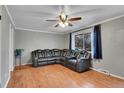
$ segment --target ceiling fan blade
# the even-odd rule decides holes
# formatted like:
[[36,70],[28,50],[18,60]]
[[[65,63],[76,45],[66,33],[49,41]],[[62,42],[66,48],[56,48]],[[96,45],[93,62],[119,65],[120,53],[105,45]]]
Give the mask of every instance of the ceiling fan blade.
[[68,19],[68,21],[77,21],[83,19],[80,17],[76,17]]
[[59,25],[60,24],[56,24],[55,27],[58,27]]
[[60,21],[58,20],[45,20],[48,21]]

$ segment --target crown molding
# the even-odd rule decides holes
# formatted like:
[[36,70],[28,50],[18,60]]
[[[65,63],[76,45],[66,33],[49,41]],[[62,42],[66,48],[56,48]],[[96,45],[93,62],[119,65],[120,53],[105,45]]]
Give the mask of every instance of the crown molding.
[[86,26],[77,30],[69,31],[71,32],[75,32],[80,31],[85,29],[90,28],[96,25],[105,23],[110,21],[124,17],[124,15],[119,15],[121,16],[118,16],[110,18],[107,19],[93,24],[88,26]]
[[26,31],[39,32],[52,34],[66,34],[68,33],[60,32],[56,32],[52,31],[54,32],[50,31],[51,32],[47,31],[37,30],[32,29],[28,29],[17,27],[15,27],[15,30],[21,30]]
[[105,23],[119,18],[124,17],[124,13],[123,15],[117,16],[110,18],[107,19],[96,23],[89,26],[92,26]]

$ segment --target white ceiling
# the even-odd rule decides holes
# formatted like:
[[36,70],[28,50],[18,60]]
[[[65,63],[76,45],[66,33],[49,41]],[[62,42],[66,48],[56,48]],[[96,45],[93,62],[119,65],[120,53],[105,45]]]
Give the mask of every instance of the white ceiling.
[[75,26],[72,27],[68,27],[70,26],[64,28],[60,27],[55,28],[54,25],[55,27],[56,22],[48,22],[44,20],[49,19],[56,19],[59,14],[61,11],[63,6],[55,5],[8,5],[7,7],[12,18],[14,22],[16,30],[17,29],[23,29],[27,30],[36,31],[55,33],[66,33],[71,31],[75,31],[88,26],[105,20],[108,19],[119,16],[124,15],[124,5],[120,6],[114,5],[104,6],[106,5],[69,5],[64,6],[64,11],[71,17],[81,16],[83,20],[75,22],[71,23]]

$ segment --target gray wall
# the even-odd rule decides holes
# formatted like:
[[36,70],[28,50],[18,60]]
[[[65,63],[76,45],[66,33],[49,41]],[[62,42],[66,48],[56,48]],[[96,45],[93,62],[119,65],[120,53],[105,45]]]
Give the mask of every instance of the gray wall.
[[[47,49],[60,48],[58,49],[68,48],[68,35],[55,34],[51,34],[39,32],[34,32],[28,31],[16,30],[14,33],[14,38],[15,46],[14,44],[15,49],[18,48],[24,49],[24,51],[22,57],[22,64],[31,63],[31,51],[38,49]],[[18,58],[17,60],[17,65],[18,63]]]
[[121,18],[111,21],[104,23],[101,25],[102,36],[102,40],[103,54],[103,60],[102,60],[99,62],[93,62],[93,67],[97,69],[104,69],[109,71],[110,73],[124,77],[124,61],[123,63],[124,59],[124,17],[122,18]]
[[[92,63],[93,68],[96,68],[94,69],[104,71],[108,71],[112,74],[118,75],[119,76],[124,77],[124,61],[123,63],[124,59],[124,17],[122,18],[117,19],[110,21],[106,22],[101,24],[101,29],[102,43],[103,59],[101,60],[93,60]],[[89,30],[82,30],[82,33],[84,33]],[[92,29],[91,31],[93,31]]]
[[7,81],[9,77],[9,32],[10,20],[8,15],[4,7],[2,5],[2,20],[1,24],[2,28],[1,33],[1,84],[3,88],[7,82]]

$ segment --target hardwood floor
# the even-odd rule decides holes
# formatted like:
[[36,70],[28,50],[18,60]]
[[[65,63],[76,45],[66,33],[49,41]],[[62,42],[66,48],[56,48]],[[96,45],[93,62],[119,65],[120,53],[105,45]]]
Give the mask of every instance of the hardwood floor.
[[124,80],[123,80],[110,76],[97,72],[93,70],[90,70],[82,73],[78,73],[67,68],[58,64],[53,64],[55,65],[51,65],[39,67],[35,68],[30,66],[31,65],[22,66],[20,70],[17,66],[16,68],[12,73],[11,79],[10,80],[8,84],[8,88],[81,88],[79,87],[86,88],[108,88],[124,87]]

